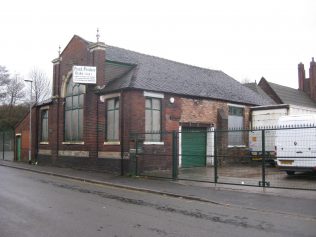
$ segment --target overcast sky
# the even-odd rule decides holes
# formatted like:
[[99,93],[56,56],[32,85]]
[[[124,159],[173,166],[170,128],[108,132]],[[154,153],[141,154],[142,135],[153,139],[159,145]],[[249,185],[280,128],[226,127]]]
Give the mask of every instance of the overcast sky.
[[6,66],[12,74],[18,72],[21,77],[27,78],[28,72],[35,67],[45,71],[48,76],[52,78],[52,60],[58,56],[58,46],[65,47],[75,33],[89,41],[96,41],[96,28],[100,29],[101,40],[107,44],[206,68],[221,70],[239,81],[249,80],[258,82],[263,75],[269,81],[297,88],[297,63],[304,62],[308,77],[309,64],[312,57],[316,56],[316,0],[278,0],[255,1],[251,0],[193,0],[184,0],[134,1],[110,0],[69,1],[63,0],[45,1],[27,0],[29,1],[5,0],[1,2],[0,15],[1,36],[0,41],[0,65]]

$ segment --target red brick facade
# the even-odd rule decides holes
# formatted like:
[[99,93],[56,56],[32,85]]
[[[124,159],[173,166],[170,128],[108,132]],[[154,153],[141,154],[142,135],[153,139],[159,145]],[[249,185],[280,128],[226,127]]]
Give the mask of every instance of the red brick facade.
[[[42,142],[38,139],[40,132],[40,111],[43,106],[38,106],[33,109],[33,137],[32,141],[33,147],[32,158],[44,163],[48,162],[56,165],[87,166],[115,171],[128,167],[129,153],[132,141],[131,133],[145,133],[145,101],[144,90],[127,89],[103,95],[97,94],[97,86],[106,86],[105,57],[106,51],[102,43],[91,45],[75,35],[61,54],[59,58],[53,61],[54,65],[53,76],[53,100],[48,104],[44,105],[49,111],[48,119],[49,129],[48,142]],[[194,98],[158,92],[163,95],[161,106],[161,131],[178,131],[181,125],[191,126],[213,126],[227,128],[228,102],[208,99]],[[97,66],[97,85],[87,85],[84,99],[83,142],[64,142],[64,111],[65,101],[64,96],[65,84],[70,76],[73,65]],[[120,97],[120,119],[119,123],[120,135],[120,142],[106,142],[106,100],[112,93]],[[162,136],[164,146],[154,145],[144,145],[144,149],[164,149],[164,152],[171,149],[172,136]],[[171,157],[162,163],[163,158],[159,157],[149,165],[163,169],[171,166]],[[28,116],[16,127],[16,134],[21,134],[22,141],[28,127]],[[244,106],[244,126],[248,127],[249,108]],[[23,147],[22,156],[24,161],[27,157],[27,154]],[[220,116],[219,111],[227,117]]]

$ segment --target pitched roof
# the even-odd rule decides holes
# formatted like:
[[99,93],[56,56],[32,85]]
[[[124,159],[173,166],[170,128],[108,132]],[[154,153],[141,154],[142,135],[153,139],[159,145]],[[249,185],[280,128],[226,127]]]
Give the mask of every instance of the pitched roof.
[[304,92],[300,90],[284,86],[270,82],[268,82],[269,85],[272,89],[277,95],[279,97],[283,104],[290,104],[308,107],[316,108],[316,103]]
[[269,101],[255,93],[222,71],[206,69],[152,56],[147,55],[124,49],[107,45],[106,48],[106,60],[113,62],[120,62],[135,65],[129,72],[122,77],[112,81],[101,91],[104,93],[126,88],[131,88],[155,91],[171,93],[190,96],[209,98],[223,100],[238,103],[256,105],[264,105],[269,104]]
[[261,96],[265,99],[270,102],[271,106],[272,105],[277,103],[267,94],[266,95],[265,91],[255,82],[251,83],[244,83],[243,85],[252,90]]

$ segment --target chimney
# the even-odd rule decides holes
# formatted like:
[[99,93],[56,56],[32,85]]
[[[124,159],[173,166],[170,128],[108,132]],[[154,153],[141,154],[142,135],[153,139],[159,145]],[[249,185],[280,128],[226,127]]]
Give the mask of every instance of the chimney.
[[316,64],[314,60],[314,57],[313,57],[311,62],[310,63],[309,75],[310,77],[310,93],[311,97],[315,102],[316,100]]
[[300,90],[304,91],[304,87],[305,73],[304,65],[303,63],[299,63],[298,66],[298,80],[299,90]]

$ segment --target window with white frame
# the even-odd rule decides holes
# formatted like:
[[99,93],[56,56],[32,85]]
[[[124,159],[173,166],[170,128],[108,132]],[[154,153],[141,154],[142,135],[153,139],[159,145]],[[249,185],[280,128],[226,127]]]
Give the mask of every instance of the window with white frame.
[[68,83],[66,87],[65,106],[65,115],[64,130],[65,132],[64,137],[65,141],[74,142],[83,141],[83,114],[84,100],[85,86],[80,84],[73,83],[72,78],[70,78]]
[[45,109],[41,110],[41,135],[40,139],[41,137],[41,142],[48,142],[48,109]]
[[117,98],[112,98],[107,100],[107,135],[106,140],[109,141],[119,141],[119,120],[120,122],[119,116],[119,112],[120,104],[119,97],[115,97]]
[[233,146],[237,146],[244,145],[243,132],[237,130],[242,130],[244,127],[244,108],[242,107],[229,106],[228,119],[228,129],[230,130],[228,133],[228,145]]
[[145,108],[145,133],[146,131],[145,139],[146,141],[150,141],[159,142],[161,139],[161,134],[160,136],[161,128],[161,99],[159,98],[146,97]]

